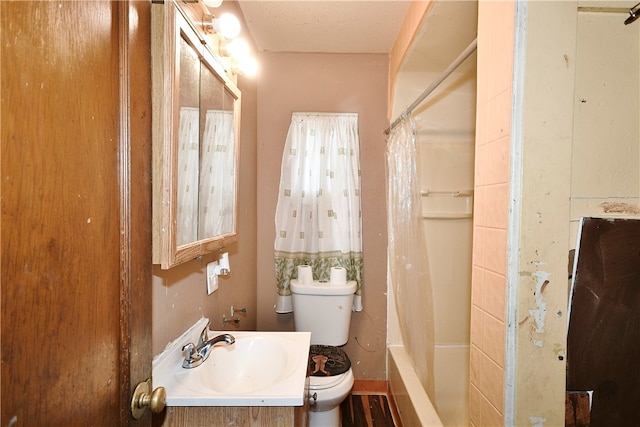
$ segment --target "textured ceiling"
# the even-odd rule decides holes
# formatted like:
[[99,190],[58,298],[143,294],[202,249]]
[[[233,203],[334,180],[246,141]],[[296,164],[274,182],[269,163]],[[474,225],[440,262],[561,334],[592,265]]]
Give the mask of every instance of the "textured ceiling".
[[248,28],[259,50],[267,52],[355,53],[389,53],[392,47],[410,2],[399,0],[392,1],[346,0],[339,1],[299,0],[278,1],[272,0],[238,0]]

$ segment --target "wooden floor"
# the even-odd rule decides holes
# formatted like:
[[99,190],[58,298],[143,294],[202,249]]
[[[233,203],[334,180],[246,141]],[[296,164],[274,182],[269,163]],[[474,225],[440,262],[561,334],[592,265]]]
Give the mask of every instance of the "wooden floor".
[[394,413],[387,397],[385,394],[351,394],[341,403],[342,427],[401,427],[400,423],[394,421]]

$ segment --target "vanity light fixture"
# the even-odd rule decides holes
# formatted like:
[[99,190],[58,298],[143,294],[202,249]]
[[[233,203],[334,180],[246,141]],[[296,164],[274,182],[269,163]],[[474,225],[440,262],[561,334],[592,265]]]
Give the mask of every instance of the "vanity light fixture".
[[232,14],[228,13],[224,13],[218,18],[214,17],[211,23],[214,30],[222,36],[222,38],[229,40],[233,39],[239,35],[241,28],[240,23],[237,17]]
[[[223,0],[202,0],[202,2],[206,7],[215,8],[219,7],[222,4]],[[183,2],[188,3],[200,3],[200,0],[182,0]]]
[[[243,74],[249,76],[253,76],[257,73],[258,67],[258,63],[250,54],[250,47],[246,41],[236,37],[240,34],[241,28],[241,24],[237,17],[230,13],[223,13],[218,18],[206,12],[201,23],[205,32],[209,34],[218,33],[218,51],[220,55],[229,58],[229,66],[232,73],[239,74]],[[182,0],[187,2],[203,4],[208,7],[219,7],[223,0],[188,0]]]
[[236,63],[232,66],[232,72],[238,74],[242,74],[251,77],[256,75],[258,71],[259,66],[257,61],[252,57],[247,57],[241,61]]
[[203,2],[207,7],[216,8],[220,6],[222,4],[223,0],[202,0]]
[[230,61],[231,71],[235,74],[243,74],[249,76],[253,76],[257,73],[258,67],[258,62],[250,55],[250,48],[247,42],[241,38],[237,38],[230,41],[221,40],[219,46],[219,51],[222,56],[228,57]]
[[227,56],[228,56],[239,62],[240,61],[250,56],[249,45],[245,40],[240,38],[236,38],[225,44],[224,48],[226,51]]
[[239,34],[241,29],[240,21],[232,14],[228,13],[224,13],[218,18],[211,15],[205,15],[201,24],[206,33],[212,34],[217,33],[220,35],[221,42],[222,41],[235,39]]

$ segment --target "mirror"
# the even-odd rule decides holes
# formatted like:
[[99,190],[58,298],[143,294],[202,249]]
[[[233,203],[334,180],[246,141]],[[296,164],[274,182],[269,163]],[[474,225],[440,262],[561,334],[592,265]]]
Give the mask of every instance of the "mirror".
[[203,117],[203,154],[200,167],[199,218],[198,239],[206,239],[234,232],[235,228],[235,214],[236,152],[235,146],[236,124],[234,109],[236,98],[229,88],[218,78],[214,71],[205,65],[202,69],[201,80],[201,101]]
[[153,261],[165,269],[214,251],[236,241],[237,158],[240,106],[240,93],[224,68],[224,61],[208,48],[214,44],[204,32],[197,31],[182,10],[171,1],[164,4],[154,3],[152,7],[153,30],[152,34],[153,148],[153,166],[154,208]]

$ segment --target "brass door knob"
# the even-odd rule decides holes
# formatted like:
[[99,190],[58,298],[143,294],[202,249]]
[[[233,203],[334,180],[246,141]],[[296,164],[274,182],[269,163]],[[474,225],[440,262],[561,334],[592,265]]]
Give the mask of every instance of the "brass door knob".
[[133,394],[131,404],[131,411],[134,419],[140,419],[144,413],[146,407],[149,407],[152,413],[159,413],[163,411],[166,403],[166,391],[164,387],[158,387],[149,394],[151,387],[151,379],[139,383],[136,387]]

